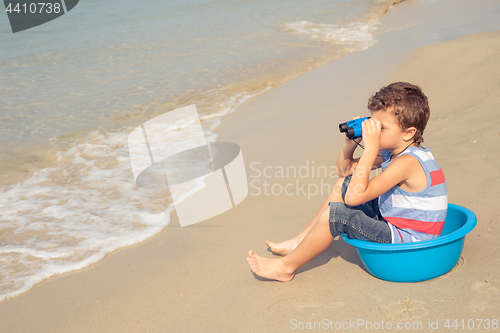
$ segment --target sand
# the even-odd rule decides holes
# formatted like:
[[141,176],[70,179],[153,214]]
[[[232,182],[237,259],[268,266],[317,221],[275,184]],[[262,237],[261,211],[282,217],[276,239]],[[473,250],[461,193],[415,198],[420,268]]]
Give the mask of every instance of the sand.
[[[425,46],[441,40],[398,40],[412,29],[411,22],[398,23],[403,14],[420,10],[425,18],[425,5],[412,2],[390,11],[380,27],[379,43],[367,51],[354,53],[277,87],[261,97],[250,101],[226,118],[217,132],[218,140],[237,143],[242,149],[251,186],[249,196],[234,209],[204,222],[181,229],[177,219],[162,233],[148,241],[114,252],[101,262],[83,270],[51,278],[22,295],[0,303],[1,332],[272,332],[285,332],[320,323],[362,332],[377,331],[388,324],[423,331],[449,331],[444,326],[448,320],[469,324],[468,319],[475,319],[473,332],[493,330],[477,329],[478,319],[500,320],[500,266],[497,258],[500,216],[497,209],[500,180],[498,173],[500,133],[500,118],[497,113],[500,97],[500,31],[472,34],[463,38]],[[366,99],[382,85],[399,80],[408,81],[421,86],[430,99],[431,118],[424,135],[425,145],[430,147],[446,176],[450,202],[468,207],[478,215],[478,226],[467,236],[462,256],[457,267],[443,277],[420,283],[393,283],[376,279],[365,270],[354,249],[341,240],[335,240],[329,249],[300,269],[290,283],[267,281],[253,275],[245,259],[249,250],[271,257],[264,243],[266,239],[280,241],[292,237],[308,224],[322,202],[334,177],[312,175],[313,167],[329,167],[334,164],[343,140],[336,126],[355,115],[366,115]],[[280,169],[303,171],[298,176],[279,174]],[[288,194],[278,193],[288,185]]]

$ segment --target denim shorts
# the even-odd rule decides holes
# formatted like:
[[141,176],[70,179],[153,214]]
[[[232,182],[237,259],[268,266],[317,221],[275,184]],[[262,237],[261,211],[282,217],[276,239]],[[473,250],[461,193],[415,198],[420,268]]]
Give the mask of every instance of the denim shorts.
[[[372,200],[357,206],[350,206],[340,202],[330,202],[330,214],[329,218],[330,226],[330,232],[334,238],[342,233],[346,234],[351,238],[368,241],[383,243],[392,243],[391,229],[383,218],[380,213],[378,205],[378,197]],[[345,195],[352,176],[345,177],[342,187],[342,197],[345,202]]]

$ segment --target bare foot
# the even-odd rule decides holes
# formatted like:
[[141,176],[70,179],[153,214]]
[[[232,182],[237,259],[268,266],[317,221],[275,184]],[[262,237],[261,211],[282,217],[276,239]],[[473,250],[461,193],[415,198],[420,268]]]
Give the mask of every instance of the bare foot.
[[288,273],[283,265],[283,258],[267,258],[261,257],[256,254],[252,251],[249,251],[247,259],[252,271],[259,276],[269,279],[276,280],[283,282],[289,282],[293,277],[295,273]]
[[276,243],[266,240],[266,245],[270,248],[273,253],[284,256],[289,254],[290,253],[298,246],[299,242],[298,243],[295,239],[291,239],[278,243]]

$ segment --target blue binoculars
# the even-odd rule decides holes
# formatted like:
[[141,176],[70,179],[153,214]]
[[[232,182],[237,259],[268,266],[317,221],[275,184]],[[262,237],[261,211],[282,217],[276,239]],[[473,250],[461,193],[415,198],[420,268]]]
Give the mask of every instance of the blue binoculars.
[[339,124],[339,129],[341,133],[345,133],[348,138],[352,140],[358,138],[362,137],[362,128],[361,126],[362,122],[370,118],[371,117],[365,117],[353,120],[343,123]]

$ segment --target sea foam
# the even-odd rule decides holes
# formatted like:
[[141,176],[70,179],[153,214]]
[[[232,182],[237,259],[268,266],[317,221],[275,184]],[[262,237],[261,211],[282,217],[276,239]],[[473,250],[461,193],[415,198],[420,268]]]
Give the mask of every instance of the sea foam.
[[344,25],[332,24],[314,23],[305,21],[285,23],[282,30],[294,35],[306,37],[327,43],[333,44],[354,46],[360,49],[366,49],[377,43],[372,34],[376,30],[375,26],[376,22],[368,23],[355,22]]
[[[80,269],[101,260],[111,251],[146,240],[159,232],[169,225],[174,207],[168,191],[141,188],[135,184],[128,154],[128,134],[135,128],[124,127],[117,130],[98,129],[79,139],[58,148],[56,165],[39,170],[28,179],[9,188],[2,189],[0,199],[0,223],[2,230],[0,237],[0,301],[20,294],[30,289],[36,284],[53,275]],[[213,108],[215,112],[200,117],[204,128],[207,141],[214,142],[218,136],[212,131],[220,125],[222,117],[234,111],[237,106],[257,94],[237,93]],[[205,186],[204,182],[199,182],[185,189],[185,198]],[[183,145],[190,146],[188,142],[179,142],[175,149]],[[178,126],[171,126],[170,131],[178,130]]]

